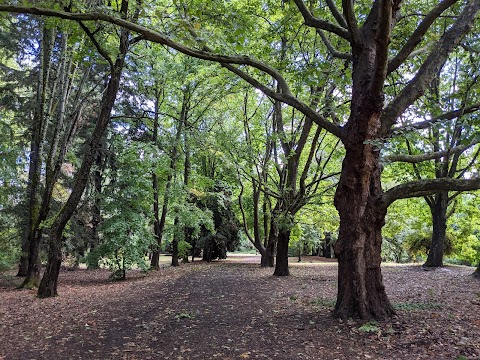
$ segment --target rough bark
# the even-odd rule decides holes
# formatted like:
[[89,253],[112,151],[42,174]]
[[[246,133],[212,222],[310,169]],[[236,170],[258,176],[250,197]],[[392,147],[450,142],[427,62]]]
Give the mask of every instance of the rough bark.
[[275,268],[274,275],[279,276],[289,276],[288,257],[288,247],[290,236],[290,229],[286,227],[285,228],[281,227],[278,233],[277,248],[276,263]]
[[272,237],[271,241],[269,240],[265,248],[264,254],[261,254],[261,267],[274,267],[275,265],[275,255],[276,241]]
[[274,217],[271,215],[270,220],[269,232],[265,234],[265,240],[260,252],[261,254],[261,267],[275,267],[275,256],[278,239],[278,227]]
[[[377,202],[382,194],[380,175],[379,152],[370,141],[380,138],[381,116],[384,101],[383,84],[386,74],[386,68],[390,25],[388,20],[392,20],[391,3],[377,1],[361,31],[363,40],[352,41],[353,65],[353,88],[349,119],[345,129],[346,136],[343,140],[346,152],[339,184],[336,191],[334,202],[340,217],[339,236],[334,248],[338,261],[338,289],[334,315],[338,317],[386,318],[395,313],[386,295],[380,268],[382,239],[381,232],[386,212],[377,210]],[[348,24],[353,30],[356,24]]]
[[[377,196],[381,193],[378,160],[368,144],[363,151],[366,156],[361,162],[357,157],[357,162],[345,160],[343,178],[336,193],[335,204],[339,212],[341,221],[338,241],[335,245],[335,253],[338,259],[339,268],[338,273],[339,279],[336,305],[334,311],[334,315],[343,318],[351,317],[370,318],[387,318],[394,314],[394,310],[387,297],[384,286],[380,267],[381,259],[381,229],[384,224],[385,212],[379,212],[376,203]],[[363,156],[357,152],[356,156]]]
[[423,266],[426,267],[439,267],[443,266],[444,245],[446,240],[447,217],[448,199],[448,192],[443,192],[435,195],[434,199],[430,207],[431,211],[433,228],[431,242],[427,260]]

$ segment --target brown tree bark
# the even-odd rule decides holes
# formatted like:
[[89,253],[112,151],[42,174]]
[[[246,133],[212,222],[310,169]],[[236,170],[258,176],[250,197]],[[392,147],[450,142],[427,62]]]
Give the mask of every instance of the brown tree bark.
[[[384,223],[385,212],[377,212],[376,203],[382,194],[380,176],[379,151],[371,142],[382,137],[380,132],[381,126],[380,118],[384,105],[383,85],[386,74],[387,53],[393,4],[389,2],[377,2],[374,6],[369,18],[361,30],[357,28],[353,18],[347,19],[352,34],[353,80],[352,99],[349,118],[345,129],[345,136],[342,140],[346,151],[339,184],[336,191],[334,202],[340,216],[339,236],[334,248],[338,261],[338,283],[337,300],[333,314],[338,317],[383,318],[391,316],[394,312],[385,292],[380,268],[382,239],[381,230]],[[349,7],[348,11],[354,10]]]
[[442,267],[443,265],[444,245],[446,240],[447,218],[447,210],[449,202],[448,196],[448,192],[441,192],[443,193],[438,193],[434,196],[433,201],[430,205],[432,216],[432,226],[433,224],[431,243],[427,259],[423,267]]
[[289,227],[284,227],[280,226],[278,234],[277,247],[276,261],[274,275],[279,276],[289,276],[288,255],[288,246],[290,238],[290,232],[291,232]]
[[[350,179],[350,182],[341,181],[335,197],[335,204],[339,212],[341,221],[339,237],[335,245],[335,253],[338,259],[338,273],[339,279],[336,305],[334,311],[335,316],[343,318],[350,317],[371,318],[387,318],[394,314],[394,310],[387,297],[384,286],[380,267],[381,259],[381,230],[384,224],[385,212],[379,212],[376,200],[381,193],[378,165],[378,157],[373,152],[371,145],[366,145],[362,152],[366,155],[362,162],[358,161],[356,166],[348,166],[356,162],[344,163],[344,173],[349,176],[342,179]],[[365,162],[369,165],[364,170]]]

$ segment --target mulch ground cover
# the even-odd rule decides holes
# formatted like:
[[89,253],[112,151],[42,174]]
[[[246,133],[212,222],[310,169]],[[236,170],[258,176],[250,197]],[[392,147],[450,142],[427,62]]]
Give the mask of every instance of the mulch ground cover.
[[108,270],[78,270],[61,272],[58,298],[36,299],[35,291],[15,289],[21,281],[13,272],[0,273],[0,359],[281,359],[433,359],[480,360],[480,281],[472,277],[473,268],[454,266],[426,272],[418,265],[386,265],[382,269],[387,292],[398,313],[392,320],[381,322],[364,322],[353,319],[343,320],[332,318],[331,312],[335,302],[337,263],[307,256],[300,264],[291,258],[291,277],[272,277],[273,269],[259,267],[259,256],[230,256],[227,260],[210,263],[196,262],[145,274],[135,271],[129,272],[125,281],[110,281]]

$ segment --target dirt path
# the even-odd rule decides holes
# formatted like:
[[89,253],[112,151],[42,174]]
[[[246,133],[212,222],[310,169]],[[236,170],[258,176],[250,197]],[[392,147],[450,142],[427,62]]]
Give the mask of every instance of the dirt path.
[[272,277],[272,269],[259,269],[256,258],[235,257],[225,262],[184,264],[178,269],[166,268],[146,276],[132,272],[125,282],[108,282],[108,272],[79,270],[61,273],[60,296],[53,299],[36,299],[33,292],[15,290],[14,285],[18,280],[7,274],[0,275],[0,359],[410,359],[480,359],[480,282],[470,277],[471,268],[455,267],[429,272],[410,266],[385,267],[383,271],[389,296],[399,309],[398,317],[388,322],[363,324],[353,320],[341,321],[330,316],[336,292],[336,263],[303,262],[299,265],[292,262],[292,276],[285,278]]

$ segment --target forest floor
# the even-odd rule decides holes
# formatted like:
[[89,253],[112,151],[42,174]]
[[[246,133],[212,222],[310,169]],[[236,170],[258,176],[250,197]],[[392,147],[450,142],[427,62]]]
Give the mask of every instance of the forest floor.
[[272,277],[273,269],[259,267],[259,257],[233,255],[226,260],[210,263],[196,262],[173,268],[166,266],[159,271],[146,274],[135,271],[128,272],[126,281],[110,282],[107,270],[78,270],[61,272],[58,298],[36,299],[34,291],[15,289],[21,281],[10,272],[0,274],[0,359],[210,359],[430,359],[443,360],[480,359],[480,281],[470,276],[474,269],[465,267],[447,267],[433,271],[425,271],[418,265],[385,265],[382,270],[388,295],[398,312],[397,316],[389,321],[363,323],[357,320],[339,320],[331,316],[336,294],[336,263],[322,258],[307,257],[300,263],[291,258],[291,277]]

